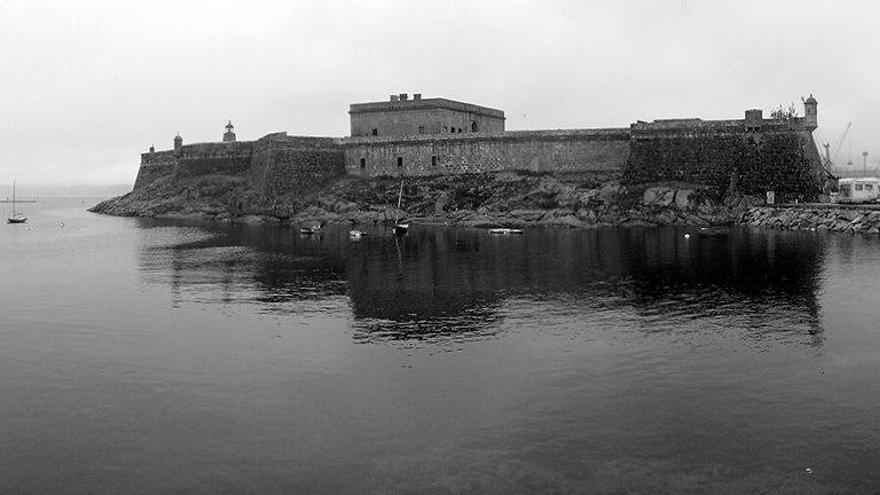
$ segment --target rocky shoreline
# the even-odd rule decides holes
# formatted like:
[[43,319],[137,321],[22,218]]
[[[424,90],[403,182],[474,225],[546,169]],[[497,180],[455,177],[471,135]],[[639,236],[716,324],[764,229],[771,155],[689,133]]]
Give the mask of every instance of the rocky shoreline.
[[[755,227],[877,234],[880,230],[880,210],[828,205],[766,206],[756,197],[722,195],[705,187],[683,184],[662,184],[622,185],[619,177],[607,174],[573,178],[533,174],[500,173],[450,177],[388,178],[370,179],[344,178],[310,194],[292,198],[268,198],[242,186],[242,182],[215,177],[208,183],[156,183],[97,205],[90,211],[121,216],[206,219],[215,221],[259,223],[266,222],[300,225],[343,223],[353,227],[389,224],[399,217],[413,224],[447,225],[480,228],[574,228],[646,226],[679,226],[704,227],[741,225]],[[399,211],[394,207],[403,181],[403,208]]]
[[394,207],[401,184],[400,178],[342,180],[299,200],[284,198],[268,200],[245,189],[224,188],[215,177],[209,188],[204,184],[164,184],[160,182],[99,204],[90,211],[120,216],[202,219],[241,222],[283,222],[306,225],[318,223],[347,223],[353,225],[390,224],[398,217],[411,223],[452,225],[470,227],[512,227],[576,228],[600,226],[666,225],[690,225],[701,226],[729,224],[737,208],[711,201],[699,188],[659,186],[634,188],[621,185],[616,175],[580,177],[573,180],[547,175],[500,173],[453,177],[407,178],[404,183],[403,206],[399,211]]

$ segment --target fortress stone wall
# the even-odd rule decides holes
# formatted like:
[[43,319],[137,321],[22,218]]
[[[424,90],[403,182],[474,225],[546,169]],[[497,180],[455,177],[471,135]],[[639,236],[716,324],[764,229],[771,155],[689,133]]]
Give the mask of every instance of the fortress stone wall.
[[538,172],[572,172],[622,170],[627,162],[629,151],[629,130],[620,129],[533,131],[511,131],[493,134],[428,135],[380,138],[351,138],[344,140],[346,171],[349,175],[370,176],[393,175],[415,176],[523,170]]
[[[595,172],[621,171],[629,182],[682,181],[718,187],[738,187],[748,193],[776,190],[807,197],[816,195],[827,177],[811,134],[817,125],[816,100],[811,97],[804,102],[805,116],[780,119],[764,119],[760,110],[746,110],[744,119],[722,120],[679,119],[636,122],[628,128],[521,131],[505,131],[502,111],[443,99],[401,100],[402,96],[387,102],[351,105],[352,137],[342,138],[289,136],[285,133],[270,134],[256,141],[236,141],[230,121],[223,142],[183,145],[181,136],[175,138],[173,150],[143,153],[135,189],[141,188],[162,177],[180,180],[213,175],[233,176],[248,180],[261,194],[271,197],[308,192],[343,174],[366,177],[383,176],[418,176],[509,171],[558,172]],[[374,136],[369,128],[385,125],[385,131]]]
[[251,180],[263,194],[273,197],[280,195],[309,191],[345,173],[344,153],[339,140],[334,138],[287,136],[283,134],[268,135],[257,142],[256,151],[251,159],[250,172]]
[[808,99],[806,117],[763,119],[760,110],[746,110],[746,119],[707,121],[695,119],[637,122],[630,127],[631,147],[630,159],[625,170],[625,178],[632,183],[675,181],[706,185],[722,190],[729,189],[743,193],[763,196],[766,191],[775,191],[780,200],[815,200],[822,191],[828,177],[811,132],[816,128],[815,99],[812,110]]
[[247,178],[266,195],[311,190],[344,173],[344,152],[339,140],[332,138],[289,136],[285,133],[273,133],[255,141],[240,141],[221,143],[200,143],[182,146],[177,150],[144,153],[141,157],[141,164],[135,184],[135,189],[144,187],[161,177],[169,177],[173,180],[180,180],[217,175]]

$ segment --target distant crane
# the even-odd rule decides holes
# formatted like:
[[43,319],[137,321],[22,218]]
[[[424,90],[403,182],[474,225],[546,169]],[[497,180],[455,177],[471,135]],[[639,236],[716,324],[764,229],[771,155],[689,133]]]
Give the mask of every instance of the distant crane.
[[847,125],[844,131],[841,136],[835,144],[833,152],[833,161],[835,162],[837,161],[843,145],[847,137],[852,125],[851,121]]
[[[826,166],[834,171],[834,164],[838,162],[839,155],[841,151],[843,143],[845,142],[851,127],[853,123],[849,122],[845,129],[832,148],[831,148],[829,143],[824,143]],[[847,165],[852,165],[851,160]]]

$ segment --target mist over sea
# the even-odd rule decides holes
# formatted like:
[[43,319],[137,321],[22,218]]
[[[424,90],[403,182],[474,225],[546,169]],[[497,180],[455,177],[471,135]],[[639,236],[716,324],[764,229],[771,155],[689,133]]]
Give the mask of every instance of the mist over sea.
[[42,199],[20,206],[30,221],[0,228],[0,493],[872,493],[880,489],[880,387],[880,305],[876,304],[880,261],[880,239],[870,236],[737,229],[711,235],[694,228],[527,230],[524,236],[491,237],[484,230],[413,226],[401,240],[376,226],[359,242],[350,242],[346,226],[328,227],[321,236],[300,236],[297,226],[245,225],[109,217],[84,211],[98,201],[79,197]]

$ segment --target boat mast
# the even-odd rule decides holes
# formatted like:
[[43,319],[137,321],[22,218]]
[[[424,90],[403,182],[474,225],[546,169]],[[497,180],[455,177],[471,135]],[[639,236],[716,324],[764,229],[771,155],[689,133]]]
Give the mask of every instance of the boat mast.
[[15,180],[14,178],[13,184],[12,209],[12,216],[15,217],[16,215],[16,207],[15,198],[16,194],[15,187]]
[[403,182],[402,180],[400,187],[399,195],[396,213],[395,214],[395,225],[398,223],[400,210],[401,206],[403,187]]

